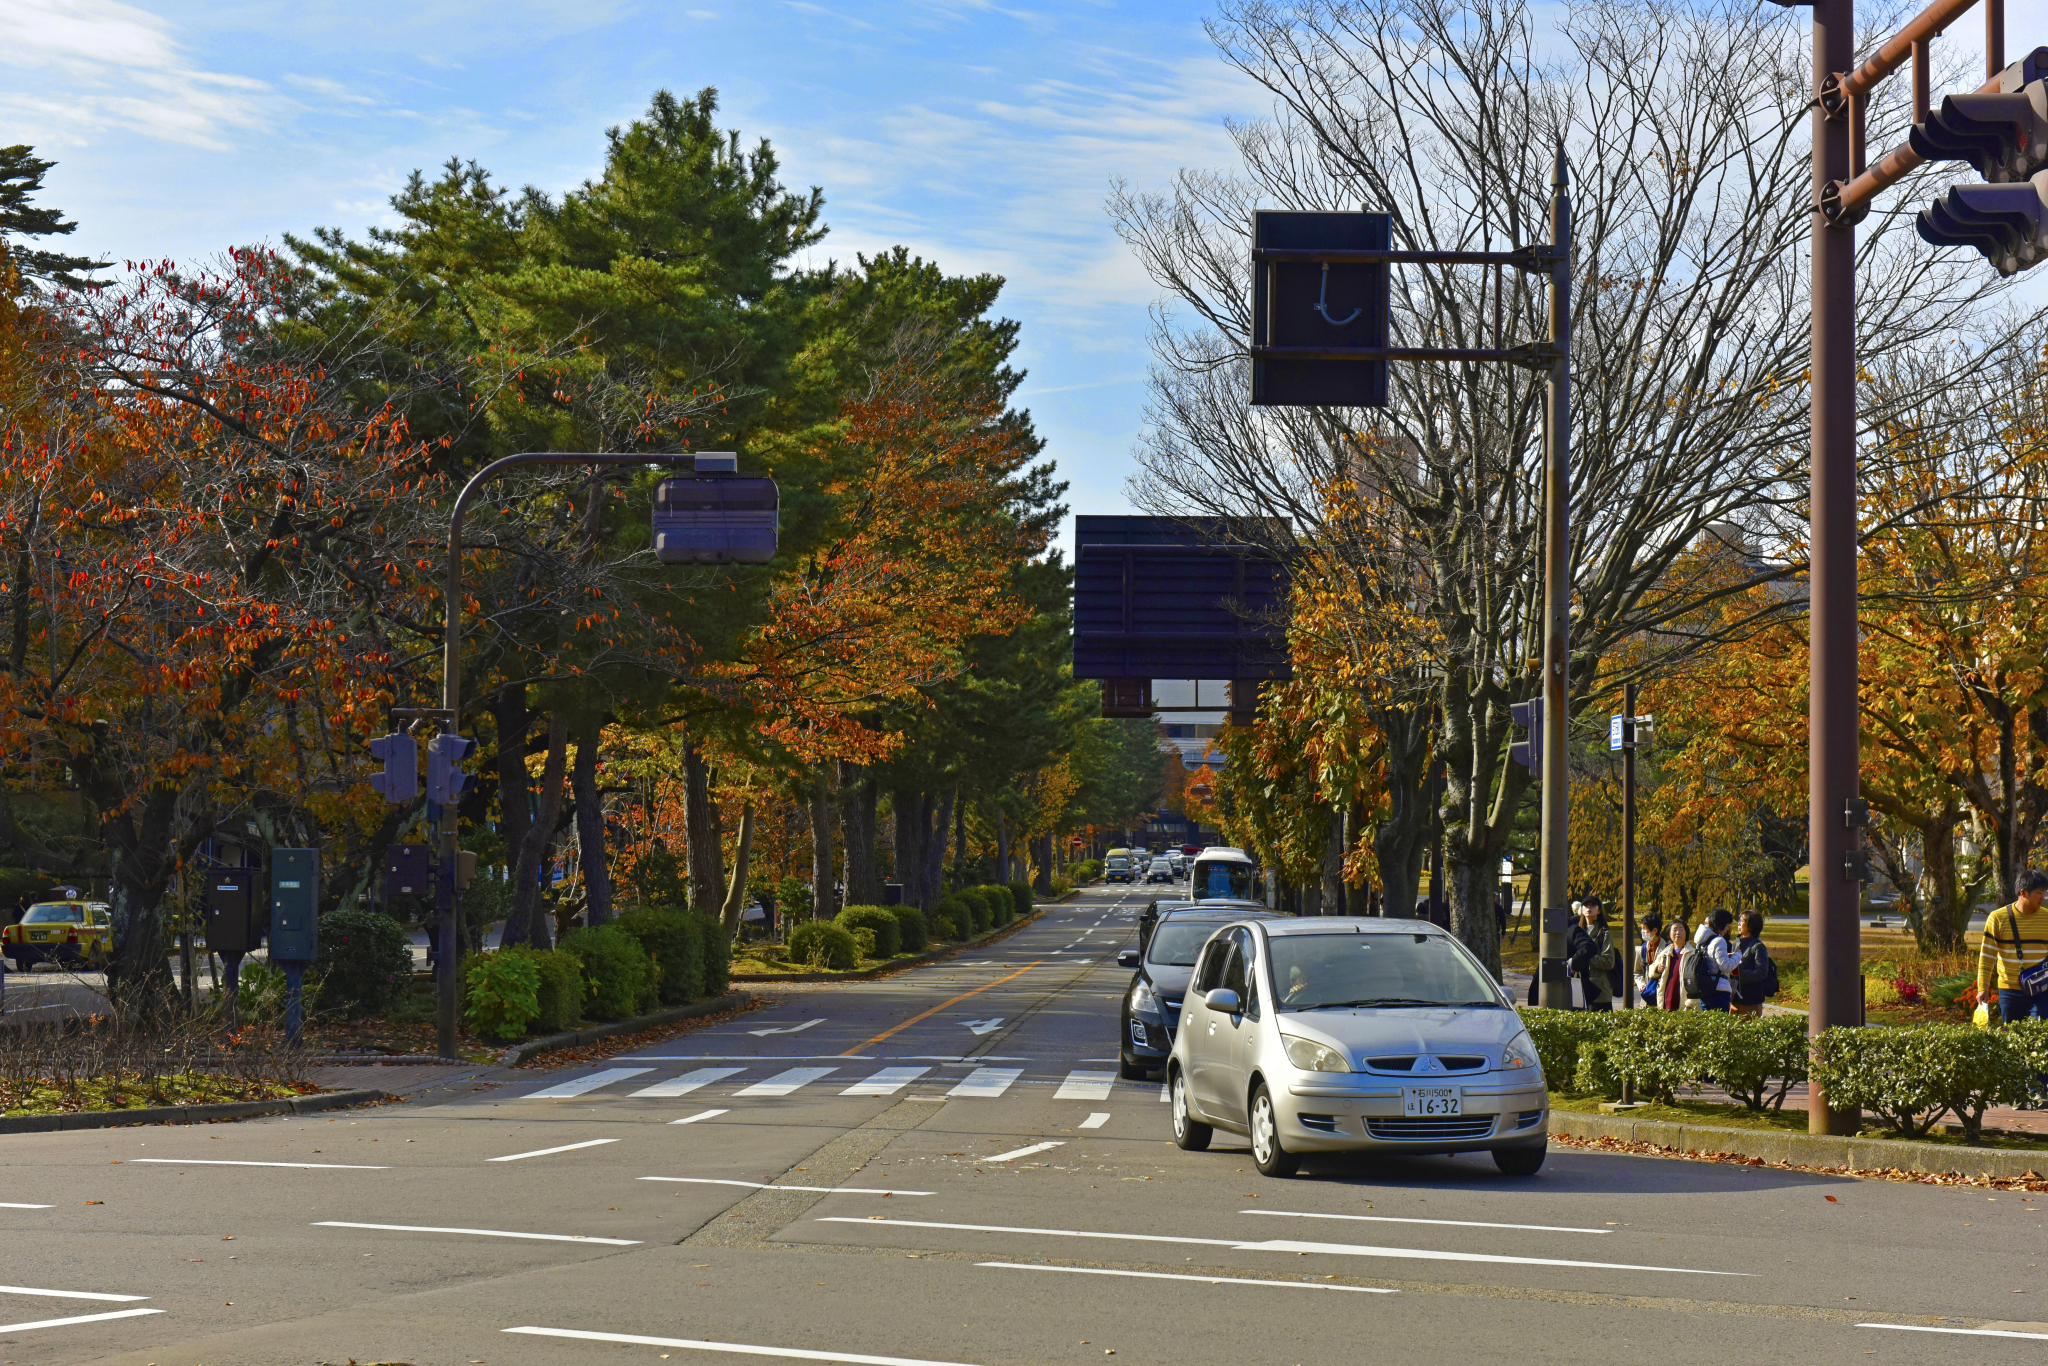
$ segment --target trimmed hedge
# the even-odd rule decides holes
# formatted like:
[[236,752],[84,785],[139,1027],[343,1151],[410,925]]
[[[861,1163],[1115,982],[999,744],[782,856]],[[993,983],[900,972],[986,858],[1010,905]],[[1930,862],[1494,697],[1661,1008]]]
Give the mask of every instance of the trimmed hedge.
[[338,909],[320,917],[314,974],[319,983],[315,999],[318,1010],[338,1012],[354,1018],[383,1014],[404,995],[411,982],[412,962],[410,937],[395,919],[381,911],[366,909]]
[[558,1033],[573,1028],[581,1019],[585,993],[583,969],[580,960],[559,950],[537,950],[527,946],[516,946],[502,953],[522,957],[532,962],[539,973],[539,987],[537,993],[538,1012],[531,1023],[545,1033]]
[[1829,1028],[1814,1041],[1812,1075],[1832,1104],[1865,1109],[1882,1118],[1893,1131],[1911,1138],[1926,1134],[1944,1113],[1953,1113],[1971,1143],[1980,1139],[1983,1113],[1992,1104],[2021,1102],[2028,1096],[2035,1074],[2029,1060],[2029,1048],[2007,1030],[1988,1031],[1956,1024],[1899,1027]]
[[672,906],[639,907],[621,914],[612,923],[635,938],[654,965],[658,1001],[663,1005],[680,1005],[705,995],[703,963],[704,939],[698,923],[702,918]]
[[858,945],[852,933],[844,926],[832,921],[808,921],[800,924],[790,931],[786,950],[788,961],[801,964],[815,963],[827,970],[840,971],[853,969],[858,963]]
[[932,939],[950,941],[965,937],[955,916],[956,912],[962,909],[956,904],[952,910],[945,909],[947,903],[942,901],[941,908],[934,911],[931,916],[929,934]]
[[578,928],[562,938],[558,951],[576,959],[582,967],[587,996],[585,1009],[591,1018],[602,1021],[625,1019],[650,1009],[659,1001],[655,966],[637,938],[614,923],[602,926]]
[[464,1019],[474,1031],[505,1042],[523,1037],[530,1022],[539,1015],[540,972],[532,956],[511,952],[500,952],[475,955],[464,966]]
[[724,996],[730,989],[731,944],[720,921],[712,917],[693,915],[700,937],[701,989],[706,997]]
[[922,952],[929,946],[930,934],[923,914],[916,906],[900,905],[888,908],[894,915],[898,924],[902,951],[910,953]]
[[874,935],[874,956],[879,959],[888,959],[897,955],[901,947],[901,930],[896,916],[890,908],[871,905],[846,906],[835,918],[836,922],[851,931],[870,929]]
[[1033,909],[1032,890],[1028,882],[1011,883],[1008,889],[1014,903],[1014,917],[1028,916]]

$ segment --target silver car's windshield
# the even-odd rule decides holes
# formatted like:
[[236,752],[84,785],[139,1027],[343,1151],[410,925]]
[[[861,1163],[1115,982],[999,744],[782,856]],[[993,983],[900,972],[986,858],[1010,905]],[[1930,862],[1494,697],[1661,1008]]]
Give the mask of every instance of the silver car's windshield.
[[1170,922],[1161,925],[1154,931],[1147,949],[1147,961],[1162,966],[1193,966],[1202,946],[1215,931],[1216,925],[1212,923],[1175,924]]
[[1222,899],[1251,900],[1254,896],[1253,868],[1245,864],[1213,861],[1200,864],[1196,869],[1194,882],[1190,894],[1191,899]]
[[1269,942],[1274,983],[1281,1009],[1300,1010],[1347,1006],[1452,1006],[1499,1007],[1500,1000],[1490,981],[1446,939],[1434,934],[1355,933],[1273,936]]

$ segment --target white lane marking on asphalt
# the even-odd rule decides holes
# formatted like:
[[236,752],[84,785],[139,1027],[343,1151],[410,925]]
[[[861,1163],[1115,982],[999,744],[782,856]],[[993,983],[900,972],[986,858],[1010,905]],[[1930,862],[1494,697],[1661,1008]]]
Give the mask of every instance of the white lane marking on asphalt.
[[393,1225],[339,1221],[316,1221],[312,1226],[360,1229],[365,1230],[456,1234],[529,1240],[572,1242],[623,1246],[640,1245],[640,1240],[633,1240],[582,1235],[569,1235],[493,1230],[462,1227]]
[[138,1302],[152,1297],[148,1296],[95,1292],[87,1292],[16,1286],[0,1286],[0,1293],[113,1302]]
[[1102,1127],[1111,1117],[1110,1112],[1093,1112],[1076,1127],[1083,1129],[1096,1129]]
[[832,1067],[791,1068],[764,1081],[734,1092],[735,1098],[763,1096],[785,1096],[816,1080],[838,1069]]
[[1225,1284],[1386,1294],[1399,1294],[1398,1290],[1390,1288],[1348,1286],[1306,1282],[1227,1277],[1220,1277],[1098,1268],[1053,1266],[1044,1264],[1022,1264],[1003,1262],[984,1262],[974,1264],[979,1267],[1119,1276],[1139,1278],[1180,1280],[1208,1284]]
[[857,1366],[968,1366],[972,1364],[907,1358],[728,1343],[723,1342],[528,1326],[504,1329],[502,1332],[638,1345],[663,1346],[737,1354],[847,1363]]
[[490,1162],[507,1162],[542,1156],[551,1155],[595,1147],[617,1142],[616,1138],[603,1138],[505,1156],[494,1157],[486,1160]]
[[698,1069],[630,1093],[632,1097],[671,1098],[683,1096],[713,1082],[738,1074],[746,1070],[742,1067],[712,1067]]
[[18,1332],[119,1319],[167,1312],[159,1309],[137,1308],[54,1319],[6,1324],[0,1324],[0,1333]]
[[217,1165],[259,1167],[356,1169],[361,1170],[386,1170],[390,1167],[355,1164],[321,1164],[294,1162],[197,1159],[133,1158],[124,1160],[131,1164],[177,1165]]
[[745,1031],[756,1038],[777,1035],[792,1034],[803,1031],[825,1022],[825,1018],[821,1017],[785,1027],[772,1027]]
[[648,1072],[654,1069],[643,1067],[629,1068],[610,1068],[578,1079],[557,1084],[529,1094],[526,1099],[554,1099],[575,1097],[627,1078]]
[[1490,1222],[1329,1213],[1300,1212],[1260,1209],[1246,1209],[1238,1213],[1274,1217],[1288,1217],[1356,1221],[1438,1225],[1534,1231],[1548,1231],[1596,1234],[1606,1234],[1615,1231],[1607,1228],[1535,1225]]
[[1158,1095],[1158,1100],[1163,1103],[1170,1101],[1169,1086],[1162,1082]]
[[[981,1232],[1037,1234],[1049,1236],[1172,1243],[1187,1245],[1216,1246],[1246,1251],[1301,1252],[1389,1258],[1661,1272],[1746,1277],[1758,1274],[1650,1265],[1612,1263],[1362,1245],[1284,1240],[1255,1241],[1007,1226],[990,1226],[889,1219],[879,1221],[902,1226]],[[817,1222],[855,1222],[871,1224],[877,1220],[822,1216]]]
[[978,1160],[991,1163],[1008,1161],[1045,1151],[1064,1145],[1064,1141],[1047,1141]]
[[725,1185],[757,1189],[779,1189],[834,1193],[843,1193],[888,1196],[927,1196],[935,1193],[929,1191],[863,1188],[828,1187],[755,1182],[731,1179],[693,1178],[662,1176],[645,1176],[637,1179],[677,1183]]
[[1069,1072],[1054,1095],[1055,1100],[1105,1100],[1109,1098],[1115,1077],[1114,1073],[1103,1071],[1075,1070]]
[[827,1059],[840,1060],[874,1060],[875,1055],[843,1054],[809,1055],[771,1055],[744,1054],[740,1055],[635,1055],[618,1059],[622,1061],[681,1061],[702,1062],[725,1061],[760,1062],[783,1062]]
[[1855,1327],[1963,1335],[1988,1336],[1992,1337],[2048,1340],[2048,1333],[2034,1333],[2012,1330],[1947,1328],[1930,1326],[1874,1323],[1857,1323]]
[[978,1036],[985,1035],[1000,1027],[1003,1021],[1003,1017],[994,1017],[984,1020],[969,1020],[960,1022]]
[[0,1208],[33,1209],[43,1209],[54,1208],[54,1205],[42,1204],[32,1204],[9,1202],[0,1202]]
[[929,1071],[929,1067],[891,1067],[882,1069],[865,1079],[842,1091],[840,1095],[890,1095]]
[[716,1117],[731,1112],[727,1109],[709,1109],[690,1116],[677,1119],[669,1122],[672,1125],[689,1124]]
[[999,1098],[1022,1074],[1022,1069],[978,1067],[950,1090],[947,1094],[951,1096],[981,1098]]

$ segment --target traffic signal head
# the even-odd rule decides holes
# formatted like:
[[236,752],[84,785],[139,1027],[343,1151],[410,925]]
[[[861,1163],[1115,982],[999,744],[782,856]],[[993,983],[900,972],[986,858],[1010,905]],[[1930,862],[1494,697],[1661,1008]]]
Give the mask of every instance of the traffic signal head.
[[1510,758],[1533,772],[1540,772],[1541,764],[1544,702],[1541,698],[1510,704],[1514,724],[1527,732],[1527,739],[1511,742]]
[[391,804],[402,804],[412,800],[418,795],[417,750],[413,737],[400,731],[372,739],[367,743],[372,755],[384,764],[382,772],[370,775],[370,784]]
[[1930,244],[1971,246],[1985,256],[2002,275],[2012,275],[2048,259],[2048,171],[2043,171],[2015,184],[1958,184],[1917,216],[1918,234]]
[[456,804],[467,787],[470,778],[461,769],[462,760],[474,746],[474,741],[451,733],[444,733],[433,738],[429,745],[427,768],[429,800],[443,806]]
[[1946,97],[1938,110],[1931,111],[1925,123],[1913,125],[1907,142],[1926,161],[1958,160],[1972,164],[1987,181],[2003,183],[2024,179],[2048,163],[2048,86],[2038,80],[2019,91],[1957,94]]

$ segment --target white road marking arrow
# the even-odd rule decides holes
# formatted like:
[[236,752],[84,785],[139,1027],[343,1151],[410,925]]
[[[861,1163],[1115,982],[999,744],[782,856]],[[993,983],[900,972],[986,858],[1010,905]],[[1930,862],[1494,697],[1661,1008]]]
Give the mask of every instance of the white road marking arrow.
[[823,1018],[810,1020],[798,1025],[782,1027],[775,1027],[746,1031],[751,1035],[761,1037],[801,1032],[818,1024],[826,1022]]
[[985,1020],[974,1020],[962,1022],[977,1036],[984,1035],[1000,1027],[1003,1021],[1001,1016]]

